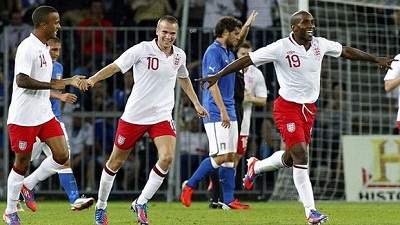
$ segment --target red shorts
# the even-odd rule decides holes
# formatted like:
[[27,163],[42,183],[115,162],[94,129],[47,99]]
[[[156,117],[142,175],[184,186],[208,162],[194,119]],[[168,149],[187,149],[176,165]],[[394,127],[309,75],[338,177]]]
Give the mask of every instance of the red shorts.
[[237,154],[245,154],[247,150],[248,136],[246,135],[239,135],[237,150]]
[[275,124],[280,132],[287,149],[288,149],[295,144],[299,143],[304,142],[308,145],[311,139],[311,133],[316,114],[317,109],[314,103],[306,104],[300,104],[292,102],[287,101],[279,96],[274,103],[274,112],[273,112]]
[[8,124],[8,129],[11,146],[11,148],[14,152],[24,154],[28,154],[32,152],[33,143],[36,141],[36,137],[44,141],[49,138],[65,135],[61,127],[60,122],[54,118],[49,121],[43,124],[35,126],[23,126],[12,124]]
[[173,120],[169,121],[163,121],[156,124],[148,125],[142,125],[132,124],[127,122],[120,119],[118,123],[118,126],[114,143],[119,149],[125,150],[129,150],[133,148],[138,140],[139,140],[147,131],[151,139],[154,139],[155,137],[169,135],[176,137],[176,133],[175,124]]

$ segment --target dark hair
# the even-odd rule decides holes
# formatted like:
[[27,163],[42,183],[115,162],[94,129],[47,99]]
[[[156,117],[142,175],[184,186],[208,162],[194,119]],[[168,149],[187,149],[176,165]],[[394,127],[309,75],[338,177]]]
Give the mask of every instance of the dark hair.
[[303,16],[307,15],[311,15],[312,17],[311,13],[307,12],[308,11],[300,10],[302,11],[298,11],[292,14],[290,22],[291,22],[291,26],[296,25],[302,20]]
[[51,13],[55,13],[59,12],[53,7],[49,6],[39,6],[39,7],[35,9],[32,15],[32,20],[35,28],[39,27],[41,23],[45,22],[46,24],[48,21],[50,12]]
[[161,22],[164,21],[169,22],[167,23],[175,24],[179,25],[178,21],[174,16],[168,15],[166,15],[162,17],[158,20],[157,27],[158,27]]
[[231,32],[237,28],[241,29],[242,27],[242,22],[236,18],[231,16],[224,16],[226,17],[222,17],[217,23],[215,27],[214,34],[215,37],[221,37],[225,29],[229,32]]

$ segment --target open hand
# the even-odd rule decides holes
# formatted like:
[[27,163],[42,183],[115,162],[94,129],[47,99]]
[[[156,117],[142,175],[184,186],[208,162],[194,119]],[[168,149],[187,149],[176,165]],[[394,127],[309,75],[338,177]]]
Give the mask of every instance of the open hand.
[[386,70],[391,69],[392,69],[391,67],[391,63],[394,61],[398,61],[397,59],[393,59],[385,57],[378,57],[378,63],[380,67],[381,68]]
[[71,103],[71,104],[76,102],[77,98],[78,97],[74,94],[70,93],[63,93],[62,95],[61,93],[60,99],[62,102]]

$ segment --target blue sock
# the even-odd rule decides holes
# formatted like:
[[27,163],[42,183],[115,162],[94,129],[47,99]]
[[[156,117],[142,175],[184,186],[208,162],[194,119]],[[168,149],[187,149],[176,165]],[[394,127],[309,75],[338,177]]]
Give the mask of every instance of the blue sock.
[[211,163],[211,160],[209,156],[208,158],[204,159],[199,166],[192,176],[191,176],[186,185],[187,185],[190,187],[195,188],[200,181],[204,179],[204,177],[208,176],[214,169]]
[[72,203],[70,204],[74,203],[77,198],[79,198],[79,193],[77,185],[77,183],[73,174],[72,171],[71,172],[65,173],[58,173],[60,182],[65,191],[68,196],[69,200]]
[[221,183],[223,195],[223,200],[225,204],[227,204],[231,203],[234,199],[235,179],[235,168],[221,167],[219,169],[219,175]]

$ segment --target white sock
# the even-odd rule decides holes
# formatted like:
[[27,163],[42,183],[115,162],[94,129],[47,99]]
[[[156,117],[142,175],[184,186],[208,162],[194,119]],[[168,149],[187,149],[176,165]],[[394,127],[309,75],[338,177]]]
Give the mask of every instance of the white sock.
[[53,157],[51,156],[45,159],[35,171],[23,180],[23,184],[29,189],[31,190],[35,187],[37,183],[46,179],[52,175],[58,172],[62,165],[61,165],[54,161]]
[[[107,203],[109,196],[110,193],[113,186],[113,182],[114,182],[116,176],[115,176],[117,172],[116,171],[112,171],[106,164],[105,168],[107,169],[103,168],[100,182],[98,194],[98,200],[96,204],[96,207],[99,209],[104,209],[107,207]],[[112,173],[114,174],[111,174],[105,170],[106,169]]]
[[[139,204],[144,204],[148,202],[159,188],[163,182],[164,179],[168,171],[165,171],[159,167],[157,163],[151,171],[147,182],[141,193],[142,194],[138,197],[137,202]],[[161,173],[162,177],[158,174],[156,173]],[[157,172],[155,171],[158,170]]]
[[294,183],[299,194],[301,200],[305,209],[306,218],[307,217],[308,217],[311,209],[315,209],[315,206],[313,192],[308,172],[308,166],[306,165],[301,165],[297,167],[294,164],[293,169],[293,177]]
[[269,157],[263,160],[261,160],[255,163],[254,168],[255,173],[258,174],[263,172],[274,171],[285,167],[285,166],[282,161],[282,155],[283,155],[285,151],[284,150],[280,150],[275,152]]
[[24,178],[25,177],[17,173],[12,169],[11,170],[8,177],[7,184],[7,206],[5,212],[7,214],[17,212],[17,205]]

